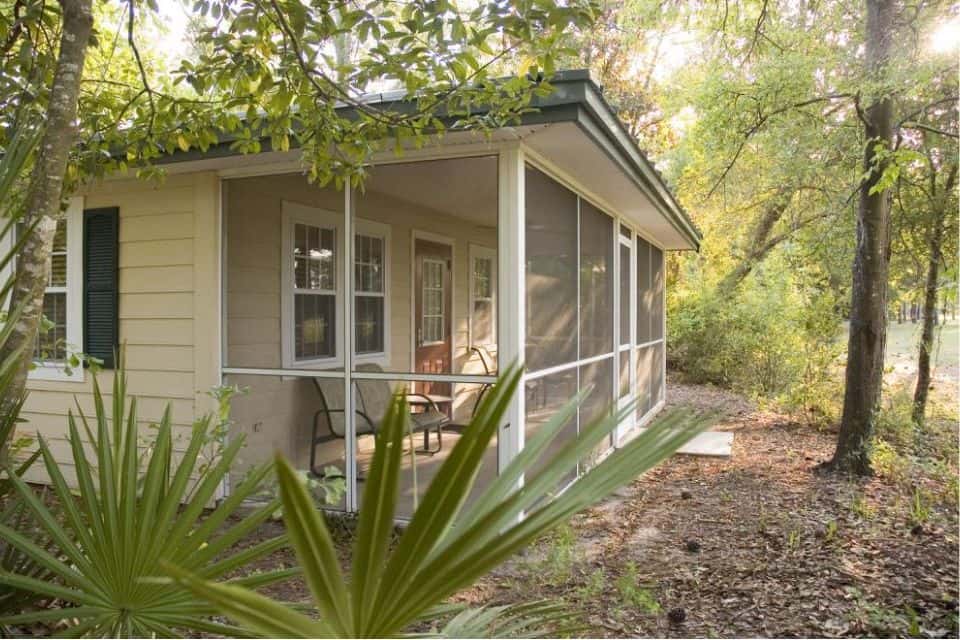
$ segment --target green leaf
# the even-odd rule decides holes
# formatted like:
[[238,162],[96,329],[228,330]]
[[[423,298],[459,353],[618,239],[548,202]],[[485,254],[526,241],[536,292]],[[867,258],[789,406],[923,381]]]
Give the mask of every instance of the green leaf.
[[341,637],[351,636],[353,614],[348,596],[348,589],[341,574],[335,548],[322,517],[292,466],[283,457],[278,457],[276,463],[278,483],[283,504],[284,518],[292,545],[302,566],[305,579],[313,595],[322,619]]

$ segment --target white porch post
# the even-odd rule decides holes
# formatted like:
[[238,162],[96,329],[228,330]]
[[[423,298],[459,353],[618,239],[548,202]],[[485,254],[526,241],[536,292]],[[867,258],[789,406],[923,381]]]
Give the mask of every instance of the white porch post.
[[[621,262],[621,245],[620,234],[621,218],[613,217],[613,265],[611,276],[613,283],[613,315],[614,319],[613,344],[614,359],[612,368],[613,372],[613,395],[611,402],[615,411],[621,409],[621,395],[620,391],[622,383],[620,362],[621,358],[621,334],[625,328],[621,326],[621,306],[628,303],[622,299],[620,294],[622,271],[625,267]],[[613,446],[617,446],[623,427],[623,423],[618,423],[615,427],[612,435],[613,439]]]
[[354,348],[353,343],[353,250],[354,194],[349,179],[344,189],[344,221],[343,228],[344,282],[343,327],[339,328],[345,338],[342,342],[344,350],[342,355],[344,371],[344,421],[345,441],[346,507],[347,512],[358,512],[357,479],[355,407],[352,379],[353,357]]
[[[499,184],[498,285],[499,298],[498,311],[498,362],[501,369],[512,363],[523,364],[525,345],[525,254],[524,155],[521,147],[517,145],[500,150],[498,180]],[[505,424],[501,426],[499,434],[499,468],[504,468],[524,446],[525,398],[523,380],[507,411]]]

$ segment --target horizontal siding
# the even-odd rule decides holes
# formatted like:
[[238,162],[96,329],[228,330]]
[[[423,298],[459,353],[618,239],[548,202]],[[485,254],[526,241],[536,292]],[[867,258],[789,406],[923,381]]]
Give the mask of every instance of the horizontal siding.
[[177,371],[185,373],[192,373],[194,364],[194,347],[190,346],[140,345],[133,345],[128,343],[126,347],[126,359],[128,366],[140,370],[149,368],[155,371]]
[[134,292],[121,295],[119,313],[121,319],[193,319],[193,292],[174,292],[148,293]]
[[[139,419],[143,425],[159,422],[167,405],[172,409],[177,451],[185,447],[198,407],[209,407],[207,399],[198,400],[195,373],[198,349],[213,349],[216,345],[197,346],[195,274],[198,253],[209,256],[216,246],[202,247],[195,242],[197,202],[215,202],[202,189],[214,190],[216,182],[199,180],[197,175],[172,175],[162,185],[135,180],[116,180],[95,185],[85,196],[85,208],[118,207],[120,212],[119,235],[119,338],[126,347],[128,393],[137,397]],[[67,432],[67,412],[81,410],[89,416],[93,414],[92,377],[88,371],[83,382],[29,380],[29,393],[18,432],[26,436],[40,433],[48,442],[69,482],[75,481]],[[112,401],[113,371],[102,371],[98,380],[108,407]],[[43,481],[46,476],[41,463],[27,475],[30,480]],[[150,433],[144,425],[142,437]]]
[[181,239],[179,240],[147,240],[128,243],[128,250],[123,252],[120,257],[120,267],[152,267],[174,265],[193,265],[193,239]]
[[147,241],[192,239],[194,218],[192,213],[179,212],[160,215],[126,218],[121,217],[119,236],[121,246],[127,243]]
[[[144,293],[193,292],[193,267],[188,265],[176,265],[174,266],[137,267],[120,268],[119,293]],[[121,247],[121,255],[126,248]]]
[[129,344],[148,345],[170,345],[191,346],[193,342],[193,319],[166,319],[146,318],[144,319],[121,319],[120,326],[121,341],[125,341]]

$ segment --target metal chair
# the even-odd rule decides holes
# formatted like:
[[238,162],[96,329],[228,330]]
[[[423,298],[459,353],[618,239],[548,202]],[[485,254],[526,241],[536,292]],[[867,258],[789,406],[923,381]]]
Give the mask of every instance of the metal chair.
[[[332,378],[313,378],[322,406],[314,415],[311,440],[310,469],[315,476],[323,477],[322,469],[317,468],[316,454],[318,445],[339,438],[343,440],[346,436],[345,414],[346,410],[344,380]],[[357,435],[376,434],[389,406],[393,393],[388,380],[378,379],[355,380],[357,404],[354,410],[356,418],[355,430]],[[416,452],[434,455],[442,449],[442,429],[449,421],[449,417],[439,409],[434,401],[424,394],[408,393],[406,395],[422,398],[426,410],[410,414],[411,427],[416,431],[422,431],[424,435],[424,447]],[[358,372],[384,373],[379,365],[368,363],[357,366]],[[429,445],[429,436],[431,429],[437,434],[437,447],[432,449]],[[325,418],[326,430],[321,427],[321,418]]]

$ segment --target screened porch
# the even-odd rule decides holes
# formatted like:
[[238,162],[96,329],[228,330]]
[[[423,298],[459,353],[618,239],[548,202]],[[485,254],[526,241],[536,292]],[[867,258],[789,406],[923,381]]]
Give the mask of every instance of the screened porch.
[[357,511],[379,424],[391,393],[406,391],[411,409],[411,455],[404,456],[400,512],[407,516],[468,425],[478,402],[495,381],[499,367],[521,359],[527,368],[521,389],[487,454],[479,484],[487,483],[559,406],[579,389],[591,386],[594,390],[563,433],[562,439],[575,438],[580,426],[618,403],[638,402],[637,412],[583,466],[603,455],[657,410],[664,398],[664,254],[639,225],[582,194],[547,165],[516,150],[491,147],[482,151],[373,166],[360,189],[344,191],[312,185],[299,173],[240,176],[222,179],[222,381],[245,389],[233,404],[231,434],[243,434],[247,442],[234,478],[279,450],[307,473],[346,479],[347,492],[337,509]]

